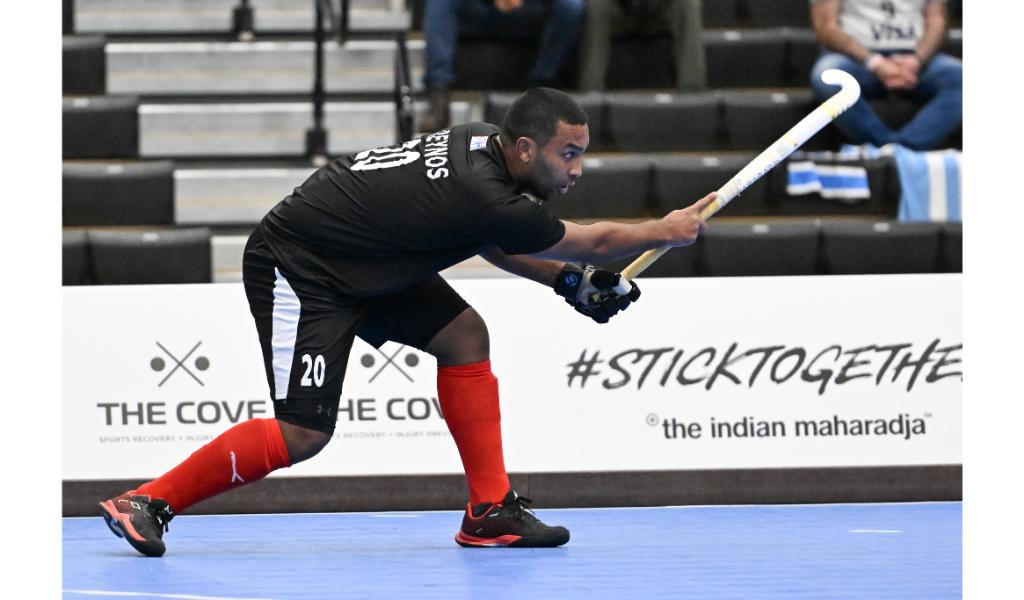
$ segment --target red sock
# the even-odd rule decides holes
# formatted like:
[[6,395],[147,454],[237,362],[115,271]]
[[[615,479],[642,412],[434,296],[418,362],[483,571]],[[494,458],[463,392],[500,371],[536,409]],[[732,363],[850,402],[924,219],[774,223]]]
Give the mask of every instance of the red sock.
[[236,425],[202,447],[164,475],[139,487],[138,493],[166,500],[177,514],[199,502],[232,488],[257,481],[276,469],[292,465],[277,419],[252,419]]
[[503,460],[498,389],[498,383],[490,368],[490,360],[467,365],[439,367],[437,382],[439,402],[448,427],[457,445],[466,475],[471,504],[496,503],[501,501],[510,487]]

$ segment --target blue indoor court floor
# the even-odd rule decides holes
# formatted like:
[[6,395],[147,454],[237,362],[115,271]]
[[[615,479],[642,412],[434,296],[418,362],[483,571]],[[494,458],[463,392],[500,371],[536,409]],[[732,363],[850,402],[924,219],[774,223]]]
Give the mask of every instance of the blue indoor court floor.
[[365,513],[179,516],[170,523],[167,552],[163,558],[145,558],[110,532],[101,518],[63,518],[63,595],[64,599],[115,598],[210,600],[373,598],[554,598],[562,600],[609,598],[790,599],[934,599],[962,597],[962,505],[958,502],[921,503],[717,506],[607,509],[549,509],[536,511],[544,522],[568,526],[573,536],[566,547],[554,549],[464,549],[452,541],[462,515],[452,511]]

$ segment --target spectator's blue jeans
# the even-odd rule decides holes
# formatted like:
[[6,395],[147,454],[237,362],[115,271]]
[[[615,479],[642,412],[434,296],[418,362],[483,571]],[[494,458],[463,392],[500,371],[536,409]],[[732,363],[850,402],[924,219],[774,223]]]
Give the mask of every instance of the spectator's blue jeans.
[[935,149],[962,122],[962,62],[946,54],[936,54],[922,69],[918,76],[918,85],[915,89],[900,93],[925,104],[899,131],[892,131],[869,106],[867,99],[884,96],[888,93],[881,81],[862,64],[843,54],[823,51],[811,71],[811,85],[819,98],[823,100],[833,95],[839,89],[821,81],[820,75],[825,69],[834,68],[844,70],[856,78],[862,89],[862,98],[835,121],[839,129],[856,143],[870,143],[880,146],[890,143],[897,143],[915,150]]
[[[535,85],[550,85],[563,62],[573,49],[583,16],[584,0],[525,0],[522,7],[508,13],[502,13],[496,9],[492,0],[426,0],[423,21],[423,31],[426,42],[426,66],[425,81],[427,85],[451,85],[454,78],[454,57],[460,22],[477,31],[492,31],[497,35],[530,36],[541,30],[540,44],[535,63],[530,74],[530,84]],[[503,65],[495,64],[494,69],[501,69]]]

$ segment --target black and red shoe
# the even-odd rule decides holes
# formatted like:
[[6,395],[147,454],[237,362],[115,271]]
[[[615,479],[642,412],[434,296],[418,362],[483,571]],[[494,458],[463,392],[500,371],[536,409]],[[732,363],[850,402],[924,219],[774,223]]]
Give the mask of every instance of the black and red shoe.
[[168,530],[168,523],[173,517],[173,511],[166,501],[159,499],[152,499],[147,495],[139,495],[133,489],[119,496],[99,503],[100,511],[108,526],[114,534],[125,539],[137,550],[146,556],[159,557],[165,553],[166,548],[162,538],[163,532]]
[[468,506],[460,530],[454,538],[459,545],[466,547],[556,547],[565,544],[570,539],[570,532],[564,527],[546,525],[537,518],[529,507],[532,500],[517,494],[514,490],[510,490],[500,504],[481,504],[474,507]]

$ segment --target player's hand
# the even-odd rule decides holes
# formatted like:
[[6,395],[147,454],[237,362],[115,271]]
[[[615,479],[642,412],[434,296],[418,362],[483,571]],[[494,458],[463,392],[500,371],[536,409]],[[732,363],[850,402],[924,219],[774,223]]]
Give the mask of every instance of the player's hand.
[[696,241],[700,234],[704,232],[707,226],[706,221],[700,216],[701,212],[717,198],[717,193],[712,192],[688,207],[671,212],[662,219],[663,223],[668,229],[670,240],[669,247],[679,247],[691,245]]
[[640,297],[640,291],[635,282],[630,282],[631,288],[627,294],[620,294],[615,289],[621,278],[619,274],[592,266],[573,263],[566,263],[556,280],[554,291],[564,298],[575,310],[599,323],[606,323],[611,317],[624,310]]

